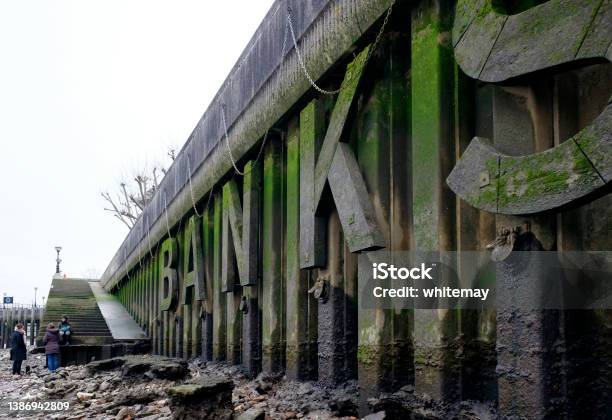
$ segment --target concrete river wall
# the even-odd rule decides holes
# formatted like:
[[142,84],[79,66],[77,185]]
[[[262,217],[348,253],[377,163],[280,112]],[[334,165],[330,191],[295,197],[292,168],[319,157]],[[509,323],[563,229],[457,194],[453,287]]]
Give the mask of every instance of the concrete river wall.
[[[153,353],[181,357],[197,357],[243,365],[253,375],[263,372],[284,372],[289,378],[338,384],[353,379],[359,383],[363,399],[413,384],[415,391],[443,401],[480,400],[493,402],[503,415],[534,418],[610,415],[612,312],[605,308],[586,310],[425,309],[361,308],[359,293],[364,281],[358,269],[358,256],[374,249],[393,251],[484,251],[491,242],[502,260],[506,250],[609,251],[612,245],[611,138],[610,6],[606,0],[573,1],[401,0],[279,0],[273,5],[165,177],[153,199],[108,266],[100,284],[119,299],[152,340]],[[498,287],[512,281],[516,269],[497,266]]]

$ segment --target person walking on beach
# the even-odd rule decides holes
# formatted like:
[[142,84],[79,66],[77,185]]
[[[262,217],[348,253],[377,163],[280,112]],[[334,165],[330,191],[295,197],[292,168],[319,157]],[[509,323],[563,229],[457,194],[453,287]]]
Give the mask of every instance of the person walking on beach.
[[27,359],[27,353],[25,333],[24,326],[22,323],[18,323],[15,327],[12,337],[11,344],[11,358],[13,361],[12,374],[19,376],[21,375],[21,368],[23,361]]
[[49,323],[45,334],[43,338],[43,343],[45,346],[45,352],[47,359],[47,366],[50,372],[54,372],[59,366],[60,349],[59,342],[60,342],[59,331],[53,323]]

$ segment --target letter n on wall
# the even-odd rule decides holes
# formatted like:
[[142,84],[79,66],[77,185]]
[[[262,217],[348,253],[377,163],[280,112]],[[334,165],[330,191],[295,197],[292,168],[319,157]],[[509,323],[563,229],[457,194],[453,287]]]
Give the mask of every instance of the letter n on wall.
[[238,186],[235,180],[228,181],[223,188],[223,209],[222,270],[222,292],[234,291],[236,280],[233,262],[235,257],[240,282],[240,286],[256,285],[258,271],[259,253],[259,201],[261,186],[261,163],[250,161],[245,166],[245,174],[243,180],[243,205],[241,204]]

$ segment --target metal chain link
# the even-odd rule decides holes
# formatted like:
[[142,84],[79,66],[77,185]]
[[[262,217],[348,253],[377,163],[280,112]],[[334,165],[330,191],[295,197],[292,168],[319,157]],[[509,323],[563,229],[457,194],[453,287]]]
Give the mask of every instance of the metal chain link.
[[[233,167],[236,174],[244,176],[251,172],[256,163],[258,162],[263,152],[269,133],[270,127],[267,129],[258,153],[249,171],[242,171],[237,167],[236,160],[233,155],[231,150],[225,114],[225,107],[224,103],[221,107],[221,114],[224,131],[226,147]],[[285,59],[285,50],[287,41],[287,37],[289,29],[289,23],[285,23],[283,42],[281,50],[281,61],[279,65],[279,75],[284,65]],[[280,83],[280,77],[277,77],[276,89],[271,93],[278,92]]]
[[[349,85],[341,85],[338,89],[332,90],[326,90],[317,85],[313,78],[308,71],[305,64],[302,56],[298,47],[293,25],[291,14],[291,10],[288,6],[287,13],[287,18],[297,58],[301,68],[305,76],[313,88],[321,94],[329,95],[333,95],[337,94],[347,87]],[[393,0],[388,9],[380,29],[375,38],[375,40],[370,49],[365,60],[364,65],[367,64],[378,45],[387,25],[395,0]]]
[[197,211],[193,190],[192,183],[192,176],[190,164],[190,156],[191,155],[187,154],[187,164],[189,179],[188,177],[189,182],[190,192],[192,203],[192,204],[195,214],[199,217],[203,216]]
[[[342,91],[347,85],[341,85],[337,90],[326,90],[318,86],[308,71],[298,47],[291,15],[291,10],[288,6],[287,13],[287,22],[285,28],[281,53],[281,62],[279,66],[279,72],[282,68],[285,60],[285,50],[288,30],[291,35],[299,64],[305,76],[313,88],[320,93],[328,95],[334,95]],[[236,174],[243,176],[251,171],[241,171],[237,165],[230,146],[229,138],[225,113],[225,105],[222,105],[221,112],[226,146],[230,160]],[[371,47],[365,60],[366,65],[369,60],[376,49],[384,32],[391,14],[395,0],[393,0],[388,9],[380,29]],[[201,217],[196,206],[192,183],[192,177],[190,163],[190,156],[188,155],[187,162],[189,177],[190,194],[194,211],[197,216]],[[259,151],[254,161],[252,168],[260,159],[268,137],[270,126],[266,131]],[[167,198],[166,191],[164,191],[164,211],[168,237],[171,238],[167,209]],[[147,223],[147,237],[149,249],[149,253],[152,258],[150,242],[150,227]],[[206,208],[208,209],[212,198],[213,188],[211,188]],[[281,79],[277,76],[277,89]],[[129,273],[126,266],[126,274],[130,280]],[[124,265],[126,265],[125,254],[124,249]],[[139,250],[139,263],[141,263],[140,259],[140,247]],[[176,173],[175,175],[175,185],[176,183]]]
[[165,220],[168,234],[169,238],[172,238],[170,231],[169,223],[168,219],[167,210],[167,197],[165,189],[164,191],[164,208]]
[[153,258],[153,255],[151,250],[150,233],[150,217],[147,212],[147,239],[150,257]]
[[[137,247],[138,251],[138,260],[139,266],[142,270],[142,257],[141,255],[140,242]],[[143,227],[142,225],[143,221],[141,221],[140,228],[140,235],[138,236],[142,236]]]
[[131,281],[131,277],[127,268],[127,257],[125,248],[123,248],[124,254],[124,269],[125,269],[128,280],[129,281]]

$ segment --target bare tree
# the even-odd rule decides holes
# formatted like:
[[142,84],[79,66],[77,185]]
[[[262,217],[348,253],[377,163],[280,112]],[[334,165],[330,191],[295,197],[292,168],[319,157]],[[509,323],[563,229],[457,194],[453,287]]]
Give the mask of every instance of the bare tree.
[[[125,181],[120,182],[119,187],[119,191],[113,195],[107,191],[101,193],[101,195],[109,206],[103,209],[110,212],[119,220],[123,223],[130,229],[134,226],[139,216],[146,206],[150,201],[159,187],[159,183],[168,170],[160,165],[155,165],[151,168],[146,168],[137,172],[129,183]],[[173,162],[176,157],[176,148],[172,147],[167,150],[167,155]]]

